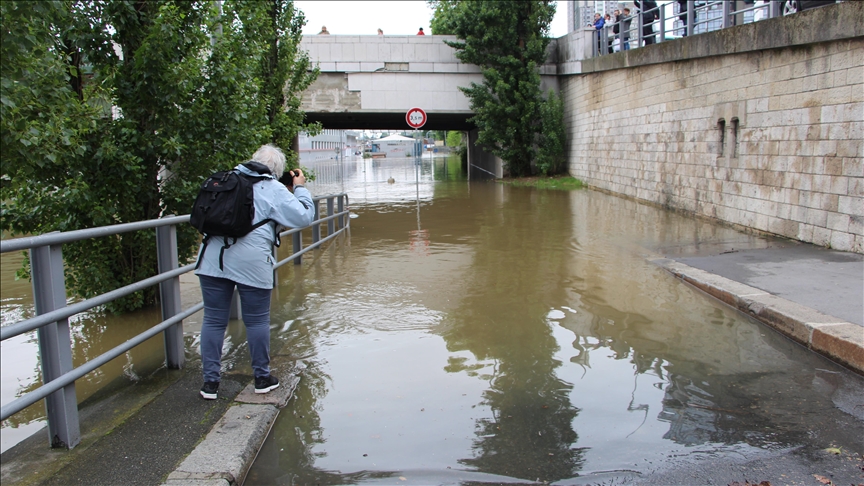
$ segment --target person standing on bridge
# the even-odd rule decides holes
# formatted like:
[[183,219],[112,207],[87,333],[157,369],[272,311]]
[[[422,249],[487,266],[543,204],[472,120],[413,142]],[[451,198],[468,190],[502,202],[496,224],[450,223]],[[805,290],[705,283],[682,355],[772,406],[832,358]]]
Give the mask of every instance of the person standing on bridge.
[[320,35],[330,35],[330,33],[327,29],[326,26],[322,26],[321,31],[317,34]]
[[209,251],[199,250],[199,265],[195,273],[199,278],[204,306],[204,313],[200,339],[204,384],[199,394],[206,399],[216,399],[221,377],[221,357],[234,289],[238,290],[241,304],[242,318],[247,331],[247,340],[255,382],[255,393],[266,393],[278,387],[280,381],[270,373],[270,306],[272,289],[275,285],[273,247],[278,236],[278,225],[297,228],[307,226],[313,221],[315,210],[311,195],[304,185],[307,179],[298,168],[293,171],[293,194],[280,182],[285,168],[285,154],[274,145],[264,145],[255,152],[250,162],[239,165],[234,169],[244,174],[267,177],[253,185],[254,221],[272,220],[241,237],[221,252],[214,248]]
[[658,6],[655,0],[634,0],[634,4],[639,8],[643,19],[642,35],[645,46],[650,45],[655,43],[654,24],[652,23],[660,19]]
[[420,27],[418,33],[415,35],[425,35],[423,28],[424,27]]

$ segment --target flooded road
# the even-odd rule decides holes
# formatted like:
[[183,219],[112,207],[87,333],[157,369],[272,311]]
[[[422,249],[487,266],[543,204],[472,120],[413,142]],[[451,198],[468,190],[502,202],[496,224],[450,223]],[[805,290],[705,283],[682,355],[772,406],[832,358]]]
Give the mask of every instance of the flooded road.
[[[293,399],[281,412],[244,484],[251,485],[296,484],[350,484],[617,483],[721,461],[778,461],[789,456],[808,457],[838,484],[859,484],[864,426],[864,380],[686,285],[645,259],[660,254],[686,254],[690,249],[731,242],[739,249],[768,246],[767,240],[595,191],[544,191],[486,182],[467,182],[457,159],[424,158],[418,166],[412,159],[321,161],[311,166],[318,178],[308,185],[314,195],[348,191],[352,215],[350,237],[305,258],[301,267],[280,270],[272,317],[274,361],[291,364],[303,371]],[[120,338],[137,318],[92,317],[72,325],[81,354],[101,354],[101,340]],[[3,402],[39,381],[36,358],[6,358],[9,343],[3,343]],[[230,325],[225,368],[242,372],[249,369],[242,325]],[[122,381],[150,367],[144,352],[121,359],[109,374]],[[3,317],[29,312],[26,299],[7,291],[8,261],[3,257]],[[188,366],[198,366],[195,316],[186,322]],[[22,336],[22,346],[35,346],[35,337]],[[828,455],[826,448],[840,448],[842,455]],[[40,421],[38,408],[26,420]],[[656,484],[689,484],[671,480]]]
[[[736,248],[762,247],[768,242],[725,228],[593,191],[545,191],[443,177],[442,159],[416,166],[409,160],[366,161],[347,171],[340,187],[353,195],[350,245],[324,254],[297,279],[284,279],[280,291],[293,296],[276,315],[283,356],[294,357],[304,371],[295,397],[281,413],[245,484],[455,484],[523,482],[579,483],[583,481],[641,477],[720,458],[768,458],[794,451],[818,454],[830,446],[861,454],[864,387],[860,378],[693,289],[645,260],[656,253],[685,251],[692,246],[734,241]],[[315,185],[329,187],[325,170]]]

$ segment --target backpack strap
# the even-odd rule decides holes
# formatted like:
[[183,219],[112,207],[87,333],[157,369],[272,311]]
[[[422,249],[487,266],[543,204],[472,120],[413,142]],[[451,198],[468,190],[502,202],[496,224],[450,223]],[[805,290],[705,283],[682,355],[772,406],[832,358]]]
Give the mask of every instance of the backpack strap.
[[202,249],[199,255],[198,260],[195,267],[195,270],[198,270],[200,266],[204,256],[209,240],[209,235],[205,235],[202,241]]
[[[223,245],[220,250],[219,259],[219,266],[220,272],[224,270],[224,251],[235,244],[239,238],[223,237]],[[210,235],[205,235],[202,244],[202,249],[194,270],[198,270],[200,266],[210,238]],[[273,220],[267,218],[253,225],[252,231]],[[277,234],[276,236],[274,246],[280,247],[280,242]],[[233,242],[229,242],[229,239],[233,239]]]
[[224,271],[223,264],[223,258],[225,250],[230,247],[237,242],[237,238],[233,238],[234,242],[229,244],[229,237],[224,237],[223,239],[224,243],[220,251],[219,260],[219,267],[220,271]]

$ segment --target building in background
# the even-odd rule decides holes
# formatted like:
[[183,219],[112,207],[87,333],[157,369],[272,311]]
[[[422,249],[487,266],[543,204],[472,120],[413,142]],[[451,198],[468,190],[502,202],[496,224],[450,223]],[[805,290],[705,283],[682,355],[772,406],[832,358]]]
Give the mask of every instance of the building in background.
[[308,133],[302,132],[298,135],[300,163],[302,165],[306,163],[318,160],[334,159],[338,156],[343,157],[349,157],[354,156],[357,152],[362,150],[357,140],[357,132],[349,130],[343,130],[325,129],[319,135],[311,136]]
[[415,143],[419,143],[417,139],[395,134],[389,136],[371,141],[371,153],[384,153],[389,157],[408,157],[415,154]]

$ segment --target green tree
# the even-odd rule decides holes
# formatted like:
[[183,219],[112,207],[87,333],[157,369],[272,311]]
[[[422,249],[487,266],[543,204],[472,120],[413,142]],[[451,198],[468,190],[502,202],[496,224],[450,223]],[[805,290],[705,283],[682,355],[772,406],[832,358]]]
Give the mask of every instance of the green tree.
[[446,15],[460,41],[446,43],[457,50],[457,57],[463,62],[480,66],[483,74],[483,83],[460,88],[469,99],[472,110],[477,114],[470,119],[479,129],[478,144],[503,159],[511,176],[522,176],[531,174],[531,166],[536,154],[536,142],[542,129],[541,108],[543,101],[538,68],[544,63],[550,23],[555,13],[555,3],[550,0],[502,1],[458,1]]
[[[290,1],[134,0],[63,0],[46,2],[1,1],[3,63],[0,67],[0,134],[3,146],[0,204],[4,231],[36,234],[152,219],[162,214],[188,214],[201,180],[214,170],[230,167],[245,159],[262,143],[273,142],[287,149],[294,133],[303,128],[298,95],[318,75],[298,48],[303,18]],[[141,231],[64,246],[68,287],[81,297],[89,297],[156,274],[155,243],[152,232]],[[117,311],[130,310],[152,303],[157,295],[154,288],[117,301],[110,309]],[[178,230],[180,260],[191,257],[198,236],[190,226]]]
[[456,131],[448,131],[446,137],[446,145],[450,147],[459,147],[462,143],[462,132]]
[[430,22],[431,33],[435,35],[452,35],[456,34],[455,26],[458,13],[457,9],[462,0],[427,0],[427,5],[433,12]]
[[539,136],[536,168],[545,176],[560,174],[566,172],[566,128],[564,122],[564,112],[563,101],[554,91],[550,90],[540,110],[541,112],[542,130]]

